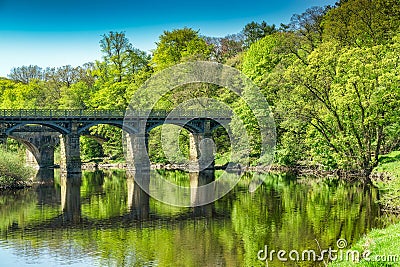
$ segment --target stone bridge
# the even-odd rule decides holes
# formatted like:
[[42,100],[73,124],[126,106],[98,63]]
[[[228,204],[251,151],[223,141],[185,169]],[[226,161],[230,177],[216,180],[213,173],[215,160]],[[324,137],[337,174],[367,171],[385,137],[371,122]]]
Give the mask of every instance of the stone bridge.
[[150,168],[149,158],[147,153],[148,139],[149,132],[155,127],[165,124],[172,124],[181,126],[190,132],[190,159],[195,162],[202,169],[214,167],[213,146],[204,145],[212,136],[212,131],[218,127],[227,125],[231,119],[231,113],[225,110],[203,111],[190,110],[177,113],[158,110],[154,111],[135,111],[131,110],[128,112],[116,110],[0,110],[0,143],[5,143],[8,137],[16,139],[26,145],[40,167],[46,167],[54,165],[54,147],[59,143],[61,147],[61,167],[68,177],[81,173],[80,145],[79,137],[86,134],[91,127],[101,124],[113,125],[123,130],[125,138],[124,144],[129,166],[136,170],[146,170]]

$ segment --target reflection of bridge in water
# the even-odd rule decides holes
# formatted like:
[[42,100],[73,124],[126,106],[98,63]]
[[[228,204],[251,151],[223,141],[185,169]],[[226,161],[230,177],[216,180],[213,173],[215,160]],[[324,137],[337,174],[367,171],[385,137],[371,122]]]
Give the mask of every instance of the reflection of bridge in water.
[[[165,217],[152,213],[150,206],[150,197],[141,187],[134,180],[150,181],[151,172],[140,172],[134,173],[126,171],[127,176],[126,183],[126,196],[118,196],[126,200],[126,213],[118,216],[100,220],[86,217],[82,213],[82,206],[88,201],[81,194],[81,184],[82,180],[80,177],[68,178],[62,177],[60,182],[61,190],[57,192],[54,185],[54,170],[43,169],[37,176],[36,180],[40,183],[36,188],[39,203],[47,205],[54,205],[54,203],[59,203],[61,212],[58,216],[46,221],[40,222],[40,225],[32,225],[29,227],[54,227],[66,225],[76,226],[77,225],[87,226],[99,224],[104,225],[110,225],[114,222],[123,223],[128,223],[152,220],[172,219],[169,217]],[[189,173],[191,192],[190,196],[192,207],[187,211],[174,218],[180,220],[193,218],[193,216],[208,217],[212,217],[214,213],[214,208],[213,204],[201,206],[196,206],[196,204],[205,201],[202,199],[210,196],[198,193],[202,190],[198,190],[201,185],[208,184],[214,180],[214,170],[203,170],[205,171]],[[101,182],[98,186],[102,186]]]
[[54,149],[59,143],[61,148],[61,160],[60,164],[67,177],[72,177],[81,173],[80,147],[79,137],[83,135],[87,135],[90,128],[100,124],[105,124],[117,127],[124,131],[127,159],[133,169],[148,170],[150,165],[147,150],[149,132],[154,128],[166,124],[171,124],[180,126],[190,131],[190,159],[199,169],[214,168],[213,146],[199,146],[212,137],[213,130],[221,126],[226,126],[231,120],[231,113],[225,110],[207,111],[201,111],[191,110],[169,115],[167,111],[130,111],[128,116],[124,111],[110,110],[0,110],[0,143],[4,143],[8,137],[16,139],[26,145],[34,160],[41,167],[54,166]]

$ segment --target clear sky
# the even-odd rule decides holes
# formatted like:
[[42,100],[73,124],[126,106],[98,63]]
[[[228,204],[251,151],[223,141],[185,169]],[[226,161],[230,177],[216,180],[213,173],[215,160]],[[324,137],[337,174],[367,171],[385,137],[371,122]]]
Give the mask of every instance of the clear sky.
[[6,77],[12,67],[18,67],[24,65],[37,65],[41,67],[57,67],[65,65],[77,66],[101,58],[99,43],[102,34],[112,31],[124,31],[132,44],[139,49],[150,52],[155,47],[155,43],[164,30],[170,30],[187,26],[200,31],[200,34],[210,36],[223,36],[240,32],[244,25],[252,21],[260,22],[264,20],[269,24],[288,23],[292,14],[304,12],[309,7],[315,6],[334,5],[335,0],[236,0],[217,0],[185,1],[179,0],[165,1],[106,0],[0,0],[0,76]]

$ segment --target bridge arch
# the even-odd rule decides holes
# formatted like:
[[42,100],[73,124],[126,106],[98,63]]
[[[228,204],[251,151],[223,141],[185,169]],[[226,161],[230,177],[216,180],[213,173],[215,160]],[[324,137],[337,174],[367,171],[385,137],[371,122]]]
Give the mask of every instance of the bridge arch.
[[16,141],[19,143],[23,144],[26,148],[27,149],[35,156],[36,161],[38,161],[37,154],[38,156],[39,150],[34,144],[27,140],[20,138],[16,136],[10,135],[7,136],[7,137]]
[[203,132],[201,128],[196,126],[189,123],[175,122],[176,121],[171,122],[159,121],[160,122],[152,123],[150,126],[146,127],[146,133],[150,133],[151,129],[152,131],[153,129],[163,125],[174,125],[179,126],[185,129],[191,133],[192,134]]
[[210,128],[211,133],[212,132],[213,132],[219,128],[224,128],[225,129],[224,125],[221,124],[217,122]]
[[15,125],[9,128],[4,132],[8,135],[9,135],[14,131],[17,129],[27,125],[36,125],[45,126],[57,131],[58,132],[61,134],[66,134],[70,133],[70,130],[58,124],[51,122],[22,122],[20,123]]
[[87,124],[82,127],[79,128],[78,133],[79,134],[81,134],[88,130],[92,127],[103,124],[105,125],[109,125],[114,126],[123,130],[129,133],[134,134],[138,132],[139,131],[135,128],[131,126],[124,124],[123,121],[117,121],[113,122],[107,121],[96,121]]
[[54,153],[55,147],[60,143],[59,135],[61,134],[56,131],[52,132],[50,131],[46,132],[44,128],[42,132],[30,132],[28,128],[27,131],[15,132],[10,133],[7,137],[17,141],[25,146],[27,150],[27,163],[30,164],[37,165],[41,168],[49,167],[54,166]]

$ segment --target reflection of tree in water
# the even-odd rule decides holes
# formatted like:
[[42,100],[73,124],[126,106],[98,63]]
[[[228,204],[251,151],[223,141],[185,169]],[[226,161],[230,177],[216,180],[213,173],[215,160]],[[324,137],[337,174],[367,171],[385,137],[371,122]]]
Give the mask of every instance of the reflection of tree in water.
[[[336,241],[340,238],[344,238],[350,242],[358,239],[371,228],[379,226],[375,218],[379,215],[379,206],[375,203],[378,191],[355,184],[347,184],[343,182],[332,183],[327,180],[312,182],[307,178],[308,183],[304,184],[286,178],[281,175],[268,175],[262,189],[251,195],[241,195],[239,200],[235,204],[232,215],[232,220],[236,234],[242,234],[244,245],[244,260],[247,266],[265,266],[253,256],[266,245],[271,249],[283,249],[287,251],[295,249],[300,251],[310,249],[320,250],[316,241],[317,239],[322,249],[336,248]],[[310,266],[315,263],[307,262],[297,263],[302,266]],[[284,264],[277,261],[272,264],[277,267]]]
[[36,195],[29,192],[31,190],[19,190],[15,192],[1,192],[0,197],[0,230],[2,235],[6,233],[8,228],[19,227],[24,227],[26,221],[21,218],[21,214],[25,214],[30,217],[32,216],[32,212],[36,212],[36,203],[37,199]]
[[41,183],[39,186],[32,188],[14,191],[1,191],[0,198],[0,231],[2,234],[6,233],[8,228],[25,228],[33,223],[37,223],[48,220],[55,217],[59,214],[60,196],[60,191],[55,188],[54,181],[54,170],[49,170],[43,171],[43,170],[37,173],[36,180]]

